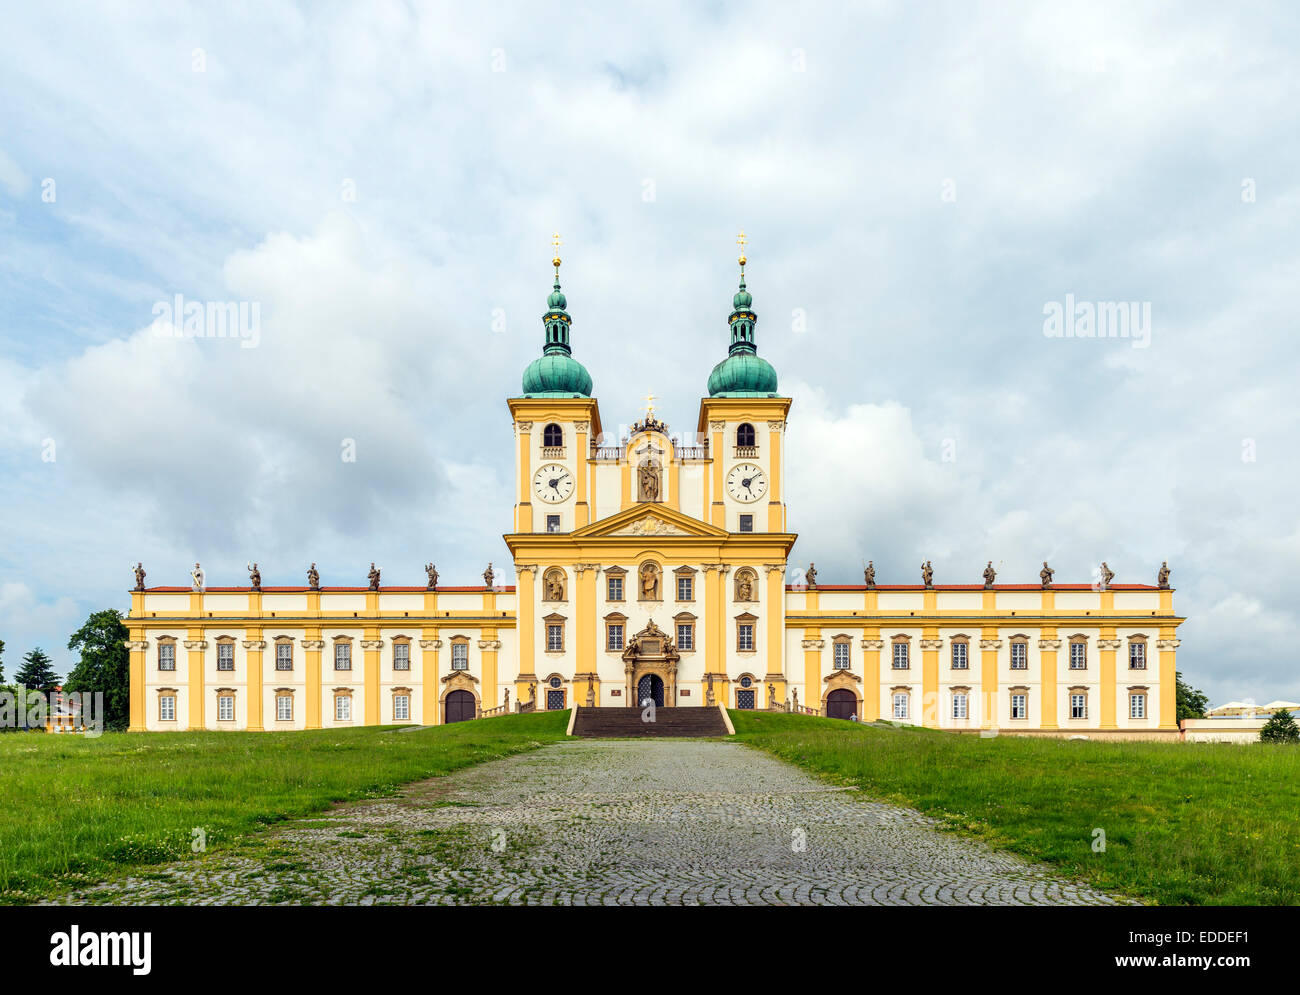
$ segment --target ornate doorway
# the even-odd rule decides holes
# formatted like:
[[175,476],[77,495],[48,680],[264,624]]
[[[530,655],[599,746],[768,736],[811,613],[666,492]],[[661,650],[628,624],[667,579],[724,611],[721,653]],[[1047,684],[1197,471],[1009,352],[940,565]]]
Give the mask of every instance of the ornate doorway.
[[637,707],[643,707],[646,700],[652,700],[657,707],[664,707],[664,682],[657,674],[644,674],[638,682],[636,701]]
[[857,716],[857,698],[853,691],[841,688],[829,692],[826,703],[826,715],[830,718],[848,719]]
[[475,719],[476,714],[476,703],[474,697],[469,691],[461,690],[455,690],[448,693],[444,699],[445,709],[444,723],[451,723]]

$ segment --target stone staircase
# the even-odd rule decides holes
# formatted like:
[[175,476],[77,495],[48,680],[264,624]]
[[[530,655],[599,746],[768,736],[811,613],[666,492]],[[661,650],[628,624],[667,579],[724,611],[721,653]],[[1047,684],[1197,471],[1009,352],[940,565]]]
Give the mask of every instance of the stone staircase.
[[593,738],[696,737],[721,737],[729,734],[718,708],[702,706],[656,708],[654,722],[643,722],[641,708],[621,707],[578,708],[573,727],[573,736]]

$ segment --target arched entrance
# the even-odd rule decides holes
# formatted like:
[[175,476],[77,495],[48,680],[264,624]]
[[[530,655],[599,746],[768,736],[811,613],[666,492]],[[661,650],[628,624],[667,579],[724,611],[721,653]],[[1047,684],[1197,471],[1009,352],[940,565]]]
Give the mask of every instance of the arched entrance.
[[664,707],[664,681],[656,674],[646,674],[640,678],[638,684],[636,702],[637,707],[643,707],[647,700],[651,700],[658,707]]
[[855,717],[857,713],[857,701],[855,693],[848,689],[841,688],[829,692],[826,702],[826,716],[832,718],[849,719]]
[[444,722],[451,723],[475,719],[476,713],[476,702],[472,693],[465,690],[455,690],[448,693],[444,700],[445,715]]

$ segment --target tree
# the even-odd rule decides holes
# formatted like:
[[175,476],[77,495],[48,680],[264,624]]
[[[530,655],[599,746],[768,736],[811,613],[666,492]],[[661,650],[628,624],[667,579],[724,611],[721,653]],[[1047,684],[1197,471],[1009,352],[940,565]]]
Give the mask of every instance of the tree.
[[125,644],[130,635],[118,610],[109,609],[92,613],[84,624],[69,640],[68,650],[80,651],[80,659],[71,672],[63,689],[68,692],[104,694],[104,725],[107,730],[124,730],[128,727],[130,694],[129,677],[129,652]]
[[1181,672],[1176,672],[1176,711],[1178,720],[1204,718],[1208,703],[1208,697],[1202,692],[1192,687],[1183,681]]
[[59,679],[53,668],[51,658],[37,646],[23,657],[23,664],[15,676],[15,683],[47,695],[53,692],[59,684]]
[[1295,743],[1300,742],[1300,730],[1290,712],[1285,709],[1280,709],[1272,715],[1260,732],[1260,742],[1271,743]]

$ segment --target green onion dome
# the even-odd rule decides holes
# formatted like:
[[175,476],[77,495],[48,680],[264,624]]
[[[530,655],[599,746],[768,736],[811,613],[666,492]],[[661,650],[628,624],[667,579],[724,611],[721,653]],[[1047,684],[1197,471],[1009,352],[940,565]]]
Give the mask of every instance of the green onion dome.
[[534,361],[525,369],[522,380],[523,397],[547,396],[556,397],[590,396],[593,384],[590,375],[583,365],[572,357],[569,336],[571,317],[566,313],[567,300],[560,287],[558,273],[559,257],[554,261],[557,271],[554,287],[548,298],[548,309],[543,318],[546,331],[543,355]]
[[777,374],[771,364],[757,355],[754,329],[758,318],[752,308],[752,297],[746,288],[743,271],[744,260],[742,256],[742,270],[739,289],[732,299],[734,309],[729,318],[732,339],[728,356],[714,367],[708,379],[709,396],[777,396]]

